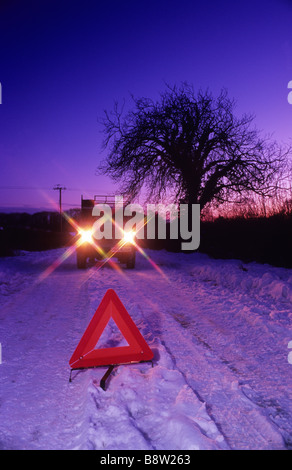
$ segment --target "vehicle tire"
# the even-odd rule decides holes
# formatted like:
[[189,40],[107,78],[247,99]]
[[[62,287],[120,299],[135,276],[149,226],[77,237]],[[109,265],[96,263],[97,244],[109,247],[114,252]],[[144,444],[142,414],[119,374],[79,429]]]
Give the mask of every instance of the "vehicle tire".
[[136,256],[135,255],[137,254],[133,253],[127,260],[126,264],[128,269],[134,269],[135,267],[135,260]]
[[80,269],[85,269],[86,267],[86,258],[83,254],[77,253],[77,268]]

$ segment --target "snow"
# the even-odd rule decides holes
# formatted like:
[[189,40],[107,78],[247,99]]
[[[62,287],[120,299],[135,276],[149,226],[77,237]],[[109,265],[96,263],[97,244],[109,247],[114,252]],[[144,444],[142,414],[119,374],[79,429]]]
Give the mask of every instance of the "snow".
[[[2,362],[0,366],[0,449],[97,450],[166,450],[292,449],[292,366],[288,359],[292,338],[292,270],[251,263],[245,264],[238,260],[215,260],[199,253],[187,254],[147,250],[147,256],[138,255],[136,270],[118,269],[118,265],[91,266],[88,270],[77,270],[75,255],[61,249],[37,253],[22,252],[19,256],[0,259],[0,341],[2,349]],[[107,367],[73,371],[71,383],[69,360],[108,288],[114,289],[154,353],[154,362],[117,366],[111,374],[105,391],[99,386]],[[100,340],[103,346],[123,345],[123,339],[114,326],[109,324]]]

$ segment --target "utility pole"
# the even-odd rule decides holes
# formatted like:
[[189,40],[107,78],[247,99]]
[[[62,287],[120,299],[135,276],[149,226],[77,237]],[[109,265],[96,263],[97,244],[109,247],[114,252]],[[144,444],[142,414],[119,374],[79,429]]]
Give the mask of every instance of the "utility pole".
[[66,187],[63,187],[58,184],[52,189],[60,191],[59,192],[59,202],[60,220],[60,232],[62,232],[62,190],[66,190]]

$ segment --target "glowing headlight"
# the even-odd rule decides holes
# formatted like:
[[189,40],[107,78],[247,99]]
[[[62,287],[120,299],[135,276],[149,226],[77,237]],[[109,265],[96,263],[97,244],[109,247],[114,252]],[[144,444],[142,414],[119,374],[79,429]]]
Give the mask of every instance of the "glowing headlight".
[[81,230],[79,231],[80,239],[81,243],[90,243],[92,240],[92,230]]
[[134,231],[130,231],[128,232],[124,232],[123,242],[124,241],[126,243],[134,243],[135,239],[135,235],[136,235]]

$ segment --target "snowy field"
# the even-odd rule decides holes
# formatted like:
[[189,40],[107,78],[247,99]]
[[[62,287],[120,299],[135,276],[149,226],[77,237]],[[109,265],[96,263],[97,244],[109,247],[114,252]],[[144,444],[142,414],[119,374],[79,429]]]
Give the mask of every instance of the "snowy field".
[[[65,258],[65,249],[36,253],[22,253],[17,257],[0,259],[0,341],[2,348],[2,362],[0,366],[0,449],[94,449],[101,450],[292,449],[292,365],[288,361],[288,344],[292,339],[292,271],[254,263],[246,264],[236,260],[224,261],[211,259],[205,255],[146,251],[153,262],[139,254],[135,270],[119,270],[107,265],[99,269],[93,266],[84,272],[76,269],[75,254]],[[107,368],[98,368],[72,372],[71,384],[69,360],[108,288],[114,289],[154,353],[154,362],[119,366],[111,374],[106,390],[100,389],[100,380]],[[119,343],[118,333],[109,324],[102,338],[110,345]],[[56,269],[58,259],[63,261]]]

